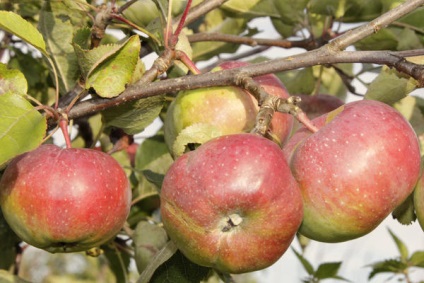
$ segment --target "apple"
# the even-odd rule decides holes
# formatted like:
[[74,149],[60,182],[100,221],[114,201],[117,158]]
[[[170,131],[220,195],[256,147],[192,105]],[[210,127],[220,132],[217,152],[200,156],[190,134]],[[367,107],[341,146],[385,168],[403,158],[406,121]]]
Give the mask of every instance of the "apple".
[[272,141],[257,135],[245,133],[217,137],[203,144],[193,151],[183,154],[173,163],[165,176],[160,195],[161,205],[160,209],[164,227],[171,239],[186,257],[197,264],[214,268],[222,272],[233,273],[243,273],[262,269],[271,265],[281,257],[289,246],[301,223],[303,214],[301,193],[293,177],[280,147]]
[[423,231],[424,231],[424,174],[422,174],[419,179],[414,191],[413,200],[414,198],[414,206],[417,218],[418,221]]
[[25,153],[13,159],[7,167],[0,182],[0,204],[5,218],[12,229],[21,239],[29,244],[53,253],[58,252],[71,252],[84,251],[102,244],[114,237],[124,225],[130,208],[131,200],[131,192],[129,182],[123,169],[112,157],[98,150],[75,148],[62,149],[56,145],[45,144],[30,152]]
[[[240,88],[232,86],[226,86],[222,87],[214,87],[183,91],[178,94],[176,98],[170,105],[167,111],[164,130],[165,140],[171,153],[174,157],[181,155],[185,150],[178,150],[182,142],[186,144],[192,143],[199,144],[217,136],[241,133],[251,131],[255,125],[257,112],[259,111],[258,102],[251,94]],[[290,114],[275,113],[270,128],[272,138],[281,145],[285,143],[289,136],[293,125],[293,118]],[[253,78],[270,94],[284,98],[290,97],[287,90],[278,78],[273,73]],[[235,68],[248,65],[248,63],[235,61],[232,61],[223,63],[212,71]]]
[[314,133],[302,128],[295,133],[285,147],[284,151],[294,175],[300,186],[304,203],[304,219],[299,231],[305,236],[314,240],[325,242],[341,242],[360,237],[372,231],[399,205],[411,194],[419,175],[420,167],[420,153],[417,136],[408,121],[392,107],[377,101],[361,100],[344,105],[311,121],[320,129]]

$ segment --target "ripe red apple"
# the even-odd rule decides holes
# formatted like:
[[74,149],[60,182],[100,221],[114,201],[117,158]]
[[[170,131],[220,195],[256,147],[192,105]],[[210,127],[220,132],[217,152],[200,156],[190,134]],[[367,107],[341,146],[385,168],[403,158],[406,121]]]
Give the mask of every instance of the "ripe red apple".
[[367,234],[380,224],[390,213],[410,195],[418,178],[420,169],[420,154],[417,136],[407,120],[392,107],[377,101],[363,100],[347,104],[329,113],[314,119],[313,123],[320,129],[315,133],[302,128],[294,134],[284,149],[294,176],[300,186],[304,202],[304,219],[299,232],[312,239],[325,242],[340,242],[356,238]]
[[417,218],[418,221],[423,231],[424,231],[424,174],[422,174],[419,179],[414,191],[414,206]]
[[[165,140],[171,152],[175,156],[180,155],[180,151],[175,148],[175,143],[179,144],[178,138],[184,139],[184,142],[202,143],[214,137],[245,132],[250,132],[254,127],[258,110],[258,102],[252,95],[238,87],[228,86],[223,87],[216,87],[206,88],[184,91],[180,92],[168,109],[165,121]],[[286,142],[291,131],[293,123],[293,117],[288,114],[276,113],[273,118],[270,128],[273,136],[278,143],[283,144]],[[287,90],[278,78],[272,74],[268,74],[254,78],[269,94],[285,98],[289,97]],[[224,70],[248,65],[248,63],[232,61],[221,64],[212,71]]]
[[161,203],[161,213],[164,226],[170,237],[185,256],[197,264],[212,267],[223,272],[242,273],[266,268],[279,259],[289,246],[302,220],[302,200],[298,186],[291,173],[280,147],[272,141],[256,135],[244,133],[219,137],[206,142],[195,150],[180,156],[173,164],[165,176],[160,195]]
[[52,252],[70,252],[83,251],[99,245],[109,240],[119,232],[125,222],[130,209],[131,197],[131,192],[128,179],[124,171],[117,161],[101,151],[77,148],[62,149],[55,145],[46,144],[41,146],[35,150],[21,155],[12,160],[6,169],[0,182],[0,204],[5,218],[14,232],[24,241],[36,247]]

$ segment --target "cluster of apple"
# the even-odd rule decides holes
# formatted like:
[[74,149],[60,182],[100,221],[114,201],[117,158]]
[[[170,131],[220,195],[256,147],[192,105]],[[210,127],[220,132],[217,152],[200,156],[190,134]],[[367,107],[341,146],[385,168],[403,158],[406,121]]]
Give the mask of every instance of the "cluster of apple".
[[[407,120],[393,108],[381,102],[366,100],[344,104],[339,100],[326,101],[327,97],[306,97],[302,108],[315,117],[312,121],[318,131],[312,132],[309,128],[294,125],[295,119],[290,114],[274,113],[267,137],[249,133],[255,125],[259,109],[257,100],[249,93],[237,87],[217,87],[180,92],[168,109],[165,124],[165,140],[175,160],[165,177],[160,194],[162,219],[165,229],[182,253],[195,263],[229,273],[242,273],[266,268],[278,260],[285,252],[298,232],[311,239],[326,242],[341,242],[361,237],[374,229],[415,190],[415,208],[420,223],[424,228],[424,177],[420,177],[420,151],[417,136]],[[83,251],[102,244],[114,237],[124,225],[131,206],[131,191],[128,179],[123,169],[111,156],[96,150],[69,148],[62,149],[55,145],[45,144],[35,150],[19,156],[9,163],[0,181],[0,203],[4,217],[19,237],[31,245],[53,252],[68,252]],[[290,98],[287,90],[275,75],[270,74],[253,78],[267,93],[282,98]],[[239,62],[226,62],[216,70],[238,67],[247,64]]]
[[[377,101],[363,100],[342,105],[338,103],[311,121],[319,129],[315,133],[304,127],[299,127],[291,133],[294,119],[288,114],[276,113],[269,130],[279,143],[258,135],[249,133],[255,123],[257,101],[248,93],[235,87],[222,87],[183,92],[179,94],[169,108],[165,123],[165,139],[176,160],[166,174],[161,191],[161,212],[163,223],[169,235],[183,254],[196,263],[230,273],[242,273],[266,268],[279,259],[288,248],[297,232],[311,239],[324,242],[342,242],[360,237],[372,231],[398,206],[412,193],[420,174],[420,151],[417,136],[407,120],[392,107]],[[254,79],[270,94],[288,98],[288,93],[277,77],[271,74]],[[220,68],[238,67],[242,63],[227,63]],[[198,143],[202,144],[190,152],[182,149]],[[417,194],[416,197],[424,207],[424,197]]]

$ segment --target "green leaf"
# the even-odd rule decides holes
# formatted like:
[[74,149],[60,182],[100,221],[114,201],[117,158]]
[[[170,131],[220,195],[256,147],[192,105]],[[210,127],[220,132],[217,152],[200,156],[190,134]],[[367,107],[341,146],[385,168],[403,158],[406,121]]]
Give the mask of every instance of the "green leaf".
[[10,273],[5,270],[0,270],[0,282],[3,283],[29,283],[31,282],[22,279],[17,276],[14,275]]
[[137,280],[136,283],[152,283],[151,279],[155,272],[161,265],[172,257],[178,250],[174,243],[170,240],[160,251],[156,253],[154,257],[150,262],[149,264],[144,270],[140,276]]
[[424,15],[424,8],[422,7],[418,7],[420,8],[417,8],[413,11],[409,13],[400,19],[398,21],[419,29],[424,29],[424,24],[422,20],[422,19]]
[[10,91],[11,92],[19,94],[26,94],[28,90],[28,87],[27,82],[24,75],[19,70],[15,69],[9,69],[8,70],[7,65],[0,63],[0,95]]
[[34,149],[40,145],[46,132],[47,125],[45,117],[40,114],[29,102],[19,95],[11,93],[0,94],[0,168],[9,160],[17,155]]
[[415,252],[414,252],[408,261],[409,262],[411,266],[424,268],[424,251],[417,251]]
[[409,256],[409,252],[408,249],[404,243],[389,229],[388,230],[397,247],[400,254],[401,259],[404,261],[406,261]]
[[369,86],[366,94],[365,95],[365,99],[376,100],[383,102],[387,104],[392,104],[398,101],[407,96],[416,87],[415,80],[411,78],[405,78],[400,75],[397,71],[389,69],[388,67],[383,67],[381,72],[372,82]]
[[231,15],[231,16],[248,18],[267,17],[280,17],[275,7],[273,0],[250,0],[246,1],[238,0],[230,0],[220,7]]
[[[242,33],[246,28],[247,24],[247,20],[243,18],[236,18],[228,17],[220,10],[213,10],[206,15],[204,21],[200,27],[198,31],[202,32],[219,33],[238,35]],[[197,42],[192,44],[193,52],[193,61],[206,60],[212,57],[222,53],[233,53],[240,47],[236,44],[221,42]]]
[[73,35],[75,30],[84,25],[84,15],[78,10],[68,6],[69,1],[45,1],[42,9],[40,13],[39,29],[45,38],[48,52],[57,72],[59,81],[59,89],[62,95],[73,88],[79,78],[80,72],[76,55],[72,46]]
[[150,283],[163,283],[167,282],[171,283],[197,283],[207,278],[211,271],[211,268],[201,266],[194,263],[188,260],[181,252],[177,251],[172,257],[161,265],[156,271],[151,279]]
[[392,217],[398,221],[400,223],[404,225],[409,225],[413,223],[416,219],[417,218],[414,209],[413,195],[410,195],[407,199],[392,212]]
[[154,136],[147,139],[141,144],[136,153],[135,162],[135,168],[136,176],[139,182],[139,184],[134,193],[136,198],[145,198],[157,194],[166,172],[173,162],[172,158],[165,143],[163,133],[159,132]]
[[148,181],[150,183],[155,185],[156,187],[161,188],[165,176],[164,174],[160,174],[147,169],[142,171],[143,174]]
[[82,49],[87,50],[90,48],[91,34],[91,29],[87,27],[83,27],[83,28],[76,30],[74,35],[73,38],[72,44],[75,45],[79,46]]
[[293,24],[288,24],[284,22],[281,18],[272,18],[271,21],[276,31],[284,38],[290,37],[291,35],[295,33],[296,29],[296,26]]
[[188,150],[190,146],[197,146],[203,144],[211,139],[223,135],[220,129],[213,125],[204,123],[196,123],[185,128],[179,133],[174,142],[172,148],[172,156],[176,157],[180,156]]
[[223,4],[223,8],[225,8],[237,13],[244,14],[256,6],[261,0],[230,0]]
[[145,28],[152,21],[160,16],[160,13],[154,1],[150,0],[138,0],[133,3],[130,7],[124,10],[123,14],[125,18],[136,24],[138,26]]
[[361,40],[355,43],[355,47],[359,50],[396,50],[399,42],[399,39],[393,29],[388,28],[380,30],[376,33]]
[[340,20],[346,23],[355,23],[373,20],[374,19],[382,14],[382,5],[381,1],[358,0],[354,2],[358,5],[352,5],[352,8],[348,9]]
[[273,0],[274,5],[276,9],[279,14],[280,18],[285,24],[289,24],[291,25],[300,23],[303,20],[304,16],[304,11],[309,1],[307,0],[290,1],[282,0]]
[[409,28],[403,28],[397,37],[403,39],[399,41],[396,49],[401,51],[402,50],[406,50],[419,49],[423,47],[423,45],[420,40],[420,37],[416,32]]
[[135,251],[134,257],[139,273],[142,273],[148,265],[152,260],[155,255],[165,246],[168,241],[168,237],[166,231],[161,227],[157,225],[150,223],[147,221],[140,221],[137,225],[132,238],[134,243]]
[[373,268],[368,277],[368,279],[371,279],[376,275],[380,273],[392,273],[396,274],[401,273],[407,268],[408,268],[407,264],[396,259],[390,259],[384,261],[375,263],[371,265],[369,265]]
[[299,70],[293,70],[280,73],[276,74],[284,84],[290,94],[294,95],[299,94],[310,94],[314,91],[316,83],[316,79],[313,73],[312,68],[306,68]]
[[4,11],[0,11],[0,28],[6,31],[19,37],[28,43],[32,45],[41,52],[48,57],[48,54],[46,50],[46,46],[42,35],[32,24],[25,20],[20,16],[12,12]]
[[15,54],[8,63],[9,67],[11,68],[20,70],[24,75],[26,79],[28,86],[27,94],[30,95],[36,99],[41,103],[45,105],[52,105],[54,102],[54,97],[53,93],[49,93],[50,79],[49,71],[45,63],[38,58],[34,58],[31,54],[32,53],[26,54],[21,51],[22,50],[14,49]]
[[[316,80],[320,80],[319,88],[318,93],[331,94],[336,96],[344,100],[347,94],[347,90],[346,86],[341,78],[335,68],[330,67],[330,68],[319,66],[312,67],[314,76]],[[353,64],[337,64],[336,67],[340,70],[347,75],[352,75],[353,68]]]
[[[0,250],[2,255],[0,258],[0,269],[9,269],[15,262],[16,257],[17,253],[16,250],[16,246],[21,240],[17,236],[11,229],[4,218],[0,208]],[[1,174],[0,177],[1,179]]]
[[[104,57],[97,61],[87,74],[86,83],[86,87],[87,89],[91,87],[95,90],[98,95],[105,98],[109,98],[117,96],[125,90],[127,84],[131,82],[133,73],[137,65],[141,46],[139,36],[136,35],[131,37],[114,52],[104,59]],[[94,52],[93,48],[90,53]]]
[[117,248],[115,243],[111,243],[110,245],[104,245],[101,247],[103,250],[105,255],[109,262],[109,265],[116,278],[116,282],[128,282],[128,278],[130,261],[130,255],[126,252],[124,252]]
[[121,128],[126,133],[131,135],[139,133],[149,125],[159,116],[164,104],[164,96],[153,96],[151,97],[143,98],[133,102],[126,103],[117,107],[110,108],[102,112],[103,121],[106,127],[114,127]]
[[333,278],[337,277],[337,274],[342,263],[343,262],[330,262],[326,263],[323,263],[319,265],[317,270],[315,271],[314,276],[315,277],[319,279],[322,279]]
[[309,275],[313,275],[315,272],[313,267],[311,263],[304,257],[293,248],[292,249],[296,256],[299,260],[306,271]]

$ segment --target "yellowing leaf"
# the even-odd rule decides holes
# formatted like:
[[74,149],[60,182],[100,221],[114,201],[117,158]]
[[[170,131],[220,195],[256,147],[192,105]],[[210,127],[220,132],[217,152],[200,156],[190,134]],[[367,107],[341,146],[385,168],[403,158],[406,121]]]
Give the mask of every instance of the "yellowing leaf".
[[41,52],[48,57],[44,40],[41,34],[32,24],[25,20],[19,15],[12,12],[4,11],[0,11],[0,28],[6,31],[19,37],[28,43],[32,45]]
[[365,96],[366,99],[378,100],[388,104],[392,104],[407,96],[411,91],[415,89],[416,85],[415,80],[411,78],[406,78],[402,77],[399,73],[394,70],[392,70],[387,67],[383,67],[381,72],[374,80],[369,86],[367,92]]
[[[88,58],[88,62],[82,63],[81,67],[86,74],[86,89],[92,87],[100,97],[109,98],[118,96],[132,80],[132,75],[137,65],[141,44],[138,36],[132,36],[123,45],[111,45],[100,47],[91,51],[85,51],[77,46],[75,46],[80,63],[81,62]],[[97,54],[94,51],[102,51]]]
[[22,94],[26,94],[28,89],[27,82],[24,75],[18,70],[16,69],[8,69],[6,65],[0,63],[0,95],[10,91],[11,92]]
[[83,24],[84,16],[81,12],[68,6],[66,2],[62,1],[44,1],[44,4],[40,13],[40,19],[38,25],[39,30],[43,35],[46,42],[46,47],[49,53],[50,57],[58,76],[59,90],[63,94],[72,89],[76,83],[80,76],[80,72],[76,55],[72,46],[72,42],[74,34],[79,27]]
[[241,13],[245,13],[247,12],[260,2],[262,0],[229,0],[229,1],[223,4],[223,7],[231,10],[235,12]]

